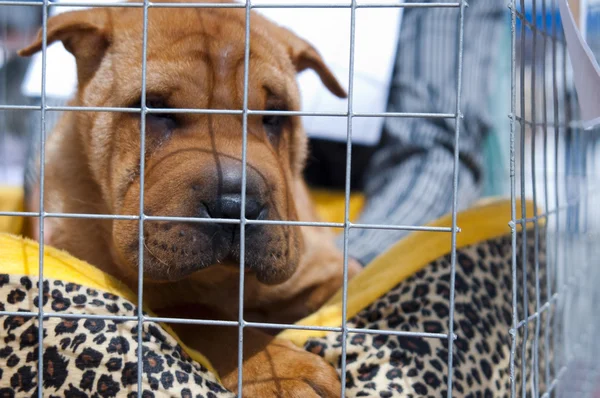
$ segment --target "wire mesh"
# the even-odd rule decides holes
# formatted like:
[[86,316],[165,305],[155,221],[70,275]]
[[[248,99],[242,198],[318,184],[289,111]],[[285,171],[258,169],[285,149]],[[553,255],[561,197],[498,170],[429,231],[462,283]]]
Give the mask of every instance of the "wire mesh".
[[[364,333],[448,340],[447,397],[457,396],[453,389],[454,317],[456,254],[458,195],[459,138],[462,115],[461,105],[463,42],[468,43],[469,37],[464,37],[464,19],[469,10],[466,2],[363,2],[352,0],[347,3],[252,4],[251,0],[237,4],[207,3],[152,3],[148,0],[139,3],[22,1],[0,0],[0,7],[23,6],[40,8],[43,29],[41,98],[39,105],[11,104],[6,98],[0,106],[0,112],[39,111],[40,169],[40,212],[0,211],[0,216],[36,217],[40,219],[39,228],[40,243],[39,256],[38,311],[20,312],[0,311],[0,316],[38,317],[38,386],[43,386],[44,365],[43,358],[44,320],[49,318],[98,319],[137,322],[137,395],[142,396],[142,340],[144,323],[155,322],[238,327],[238,390],[241,397],[244,331],[248,327],[319,330],[341,333],[342,350],[340,375],[343,397],[346,389],[346,344],[349,333]],[[597,361],[600,345],[594,338],[594,329],[600,325],[600,317],[592,306],[598,296],[594,284],[600,281],[600,271],[595,267],[598,215],[593,204],[597,194],[596,142],[599,130],[582,131],[577,116],[576,99],[569,79],[566,48],[559,24],[556,0],[510,1],[512,51],[511,56],[510,171],[512,212],[510,221],[512,244],[512,328],[507,332],[511,337],[508,369],[512,397],[595,396],[600,381]],[[336,328],[245,321],[244,316],[244,280],[245,226],[254,224],[332,227],[344,230],[343,320],[347,313],[348,257],[348,236],[351,229],[385,229],[449,233],[451,242],[451,271],[448,333],[429,333],[351,328],[345,324]],[[144,171],[146,115],[154,113],[242,115],[242,206],[239,220],[144,215],[144,172],[140,173],[139,213],[130,215],[53,213],[44,211],[44,174],[47,115],[81,111],[94,112],[131,112],[140,114],[140,168]],[[43,310],[44,286],[44,219],[55,217],[126,220],[138,220],[138,309],[143,304],[144,221],[175,221],[199,223],[232,223],[240,226],[239,312],[237,321],[152,317],[139,310],[135,317],[48,313]],[[454,121],[454,134],[451,227],[351,223],[349,214],[353,119],[357,117],[380,117],[450,119]],[[450,113],[413,113],[408,112],[362,113],[353,111],[355,21],[357,9],[382,7],[425,8],[455,8],[459,27],[457,63],[456,109]],[[335,117],[347,118],[345,203],[344,219],[341,223],[251,220],[245,217],[248,116],[276,115]],[[344,112],[268,111],[249,109],[250,16],[253,8],[349,8],[351,17],[348,93],[348,109]],[[148,29],[148,10],[152,8],[212,8],[216,7],[241,8],[245,13],[243,109],[153,109],[145,106]],[[133,7],[143,9],[141,108],[60,106],[49,105],[46,96],[46,35],[49,8],[63,6],[84,7]],[[525,202],[517,205],[519,197],[533,197],[534,214],[526,214]],[[528,254],[526,226],[533,226],[534,252]],[[546,258],[546,270],[540,270],[541,256]],[[44,388],[37,388],[38,397],[44,396]],[[529,294],[532,277],[534,282],[533,294]],[[550,244],[542,246],[542,238]]]
[[[597,326],[597,317],[583,296],[576,304],[572,298],[591,288],[588,281],[596,279],[590,238],[597,227],[597,217],[588,205],[594,201],[598,181],[594,154],[598,128],[583,132],[577,109],[577,100],[571,80],[567,51],[556,0],[512,2],[513,50],[512,124],[511,139],[512,144],[511,175],[513,197],[531,197],[534,202],[534,214],[525,214],[525,208],[513,209],[513,244],[517,225],[533,224],[534,253],[526,253],[527,247],[522,246],[522,272],[517,271],[517,250],[513,254],[513,318],[511,362],[511,376],[515,376],[515,366],[520,366],[521,374],[512,383],[512,395],[543,397],[563,396],[594,397],[598,392],[598,375],[589,351],[579,350],[576,356],[566,354],[581,337],[578,333]],[[598,37],[597,25],[590,24],[589,43]],[[588,277],[574,283],[571,272]],[[599,344],[590,339],[587,348],[594,350]],[[546,263],[544,273],[540,267],[542,255]],[[519,273],[522,295],[517,297]],[[548,246],[540,245],[543,237]]]

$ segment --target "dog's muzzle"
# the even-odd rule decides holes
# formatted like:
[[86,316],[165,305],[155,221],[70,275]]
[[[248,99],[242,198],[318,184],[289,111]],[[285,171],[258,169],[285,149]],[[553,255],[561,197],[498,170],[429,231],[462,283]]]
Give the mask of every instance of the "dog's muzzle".
[[[221,265],[240,268],[242,242],[245,249],[243,263],[246,272],[253,272],[259,281],[269,284],[281,283],[294,273],[298,260],[298,234],[291,226],[256,224],[251,222],[257,220],[283,219],[281,208],[273,198],[272,186],[260,172],[253,168],[247,167],[245,187],[245,195],[242,195],[243,184],[241,162],[229,159],[203,168],[199,175],[192,176],[183,183],[174,184],[178,191],[172,195],[154,190],[153,197],[165,200],[153,202],[159,214],[165,212],[164,208],[178,208],[182,216],[209,219],[204,222],[147,222],[144,229],[145,241],[145,275],[154,280],[175,280],[183,278],[192,273],[214,265]],[[243,243],[241,236],[242,219],[246,219]]]

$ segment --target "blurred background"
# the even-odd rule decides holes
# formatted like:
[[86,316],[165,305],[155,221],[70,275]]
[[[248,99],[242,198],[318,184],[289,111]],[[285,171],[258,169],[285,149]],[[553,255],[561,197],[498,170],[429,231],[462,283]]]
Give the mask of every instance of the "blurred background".
[[[553,120],[556,111],[559,123],[564,123],[567,118],[576,119],[577,105],[570,74],[569,61],[565,57],[565,49],[560,43],[555,49],[551,39],[543,40],[544,35],[562,35],[562,26],[555,0],[536,0],[517,1],[517,7],[527,22],[523,34],[521,18],[517,18],[517,68],[516,91],[520,94],[522,69],[525,83],[523,103],[527,105],[521,109],[521,100],[517,101],[517,114],[531,121],[532,104],[536,104],[538,121],[543,117],[542,106],[546,107],[546,117]],[[30,42],[37,32],[42,20],[41,7],[21,5],[15,6],[2,4],[0,8],[0,105],[39,105],[39,88],[35,90],[40,77],[26,79],[28,73],[39,72],[39,68],[31,68],[32,59],[17,57],[16,51]],[[506,16],[506,32],[502,49],[505,55],[497,66],[497,78],[493,83],[495,95],[489,100],[494,118],[493,127],[485,142],[486,160],[483,196],[509,195],[509,124],[506,117],[510,112],[510,15],[507,7]],[[27,146],[39,131],[40,111],[34,110],[2,109],[0,113],[0,184],[21,184]],[[579,0],[580,28],[596,57],[600,59],[600,0]],[[319,122],[321,129],[329,123],[329,130],[334,131],[346,128],[342,118],[304,118],[309,131],[311,124]],[[337,111],[337,105],[345,106],[345,102],[330,104],[310,99],[304,101],[303,110]],[[349,18],[348,10],[336,10],[337,14],[328,15],[332,10],[309,9],[301,11],[329,19],[333,17]],[[363,90],[357,89],[361,103],[381,102],[386,97],[377,92]],[[299,18],[297,10],[268,10],[267,15],[280,20]],[[574,167],[564,159],[559,159],[560,170],[553,170],[554,164],[550,161],[548,172],[564,174],[558,181],[566,184],[567,167]],[[386,54],[396,46],[389,43],[398,37],[388,33],[389,40],[366,44],[369,48],[378,47]],[[360,137],[361,131],[370,128],[381,129],[381,123],[355,127],[354,139],[359,147],[362,143]],[[527,135],[526,146],[531,144],[531,135],[535,132],[540,142],[545,132],[538,128],[532,129],[528,125],[523,132]],[[315,74],[305,73],[300,76],[302,85],[319,85]],[[46,112],[48,132],[60,115],[59,112]],[[334,58],[332,63],[337,75],[344,81],[348,71],[337,65]],[[47,104],[64,104],[64,99],[48,95]],[[348,56],[347,43],[337,47],[342,59]],[[47,79],[51,83],[54,79],[59,85],[63,78],[49,73]],[[390,67],[382,67],[377,73],[389,77]],[[531,177],[525,182],[528,195],[532,194]],[[556,105],[552,99],[555,80],[558,94]],[[332,138],[337,141],[345,139],[345,134],[339,132]],[[549,140],[547,150],[553,154],[554,140]],[[527,161],[523,168],[530,174],[531,163]],[[560,137],[566,139],[574,132],[565,131]],[[324,54],[328,61],[332,59],[332,49]],[[538,33],[534,42],[532,31],[533,23]],[[537,76],[535,87],[531,85],[533,73]],[[541,163],[544,153],[539,152],[536,159]],[[537,162],[535,166],[543,172],[543,164]],[[52,13],[67,7],[52,7]],[[346,31],[338,32],[340,37],[348,36]],[[554,58],[557,70],[552,74]],[[383,83],[378,87],[383,91],[387,86]],[[539,145],[536,150],[543,151],[543,146]],[[552,192],[556,188],[550,184],[549,188]],[[311,41],[318,41],[318,37],[312,37]],[[358,124],[366,118],[358,118]],[[259,0],[263,2],[274,2],[271,0]],[[359,50],[356,59],[361,59]]]
[[[517,101],[517,112],[530,121],[533,102],[537,104],[537,116],[541,121],[541,108],[545,103],[548,118],[554,118],[554,106],[558,105],[556,113],[561,123],[568,118],[576,118],[577,108],[575,94],[570,81],[570,69],[562,44],[555,49],[552,45],[552,40],[542,41],[543,35],[562,35],[562,26],[555,0],[537,0],[535,8],[532,0],[523,1],[517,0],[518,9],[523,8],[523,16],[528,22],[522,35],[521,18],[517,18],[517,93],[520,93],[520,72],[522,68],[525,81],[524,96],[525,107],[521,110],[521,100]],[[39,77],[26,79],[27,73],[37,69],[30,67],[32,60],[18,57],[16,51],[30,42],[37,32],[42,20],[41,7],[22,5],[15,6],[3,4],[0,8],[0,105],[39,105],[39,97],[31,88],[39,84]],[[502,50],[505,55],[497,66],[497,79],[493,82],[495,95],[489,99],[494,119],[493,128],[485,143],[486,161],[484,196],[509,194],[509,124],[506,117],[510,112],[510,15],[507,7],[506,16],[506,33]],[[0,114],[0,184],[21,184],[25,157],[29,142],[39,130],[40,112],[36,110],[1,109]],[[600,0],[583,0],[579,9],[582,32],[596,57],[600,57]],[[362,103],[380,102],[386,98],[379,93],[358,90]],[[383,53],[389,53],[396,36],[388,34],[389,39],[379,43],[367,43],[369,48],[380,46]],[[382,124],[356,126],[354,135],[357,145],[361,145],[361,130],[372,128],[378,129]],[[330,131],[338,130],[340,118],[321,118],[318,123],[331,123]],[[316,77],[311,72],[300,75],[303,85],[315,84]],[[47,130],[50,130],[59,116],[59,112],[47,112]],[[292,16],[298,18],[294,10],[285,10],[270,16],[282,19]],[[330,112],[337,108],[306,100],[303,109],[322,105]],[[47,101],[48,105],[64,103],[64,98],[56,98],[49,94]],[[540,136],[545,133],[539,129],[528,128],[524,132],[529,139],[534,132]],[[322,14],[325,19],[331,10],[308,9],[313,15]],[[558,104],[550,100],[555,81],[557,92],[566,94],[557,96]],[[378,73],[388,77],[391,68],[383,67]],[[538,33],[534,44],[531,26],[534,22]],[[306,118],[305,123],[310,131],[310,123],[316,123],[316,118]],[[47,80],[61,82],[61,77],[54,77],[49,73]],[[556,58],[556,73],[552,73],[553,53]],[[548,169],[550,173],[568,173],[564,170]],[[537,76],[535,87],[530,84],[533,73]],[[334,140],[343,140],[346,136],[338,133]],[[532,187],[528,178],[527,191],[531,195]],[[548,150],[553,151],[554,140],[550,140]],[[342,77],[347,76],[347,70],[343,70],[337,75]],[[342,59],[348,51],[342,45]],[[52,12],[63,7],[51,7]],[[560,167],[565,168],[571,165],[563,163]],[[387,87],[383,83],[379,87],[383,90]],[[372,133],[371,137],[377,137],[379,133]],[[541,152],[537,159],[544,159]],[[535,168],[544,166],[538,163]],[[343,13],[349,10],[337,10]],[[547,98],[544,102],[544,90]],[[343,31],[339,36],[346,36]]]
[[[0,105],[33,105],[37,99],[24,96],[21,91],[21,86],[30,61],[16,56],[16,51],[21,48],[34,37],[41,23],[42,15],[41,7],[0,5]],[[21,184],[23,179],[23,170],[28,143],[35,124],[34,119],[39,115],[39,111],[4,110],[0,112],[0,184]]]

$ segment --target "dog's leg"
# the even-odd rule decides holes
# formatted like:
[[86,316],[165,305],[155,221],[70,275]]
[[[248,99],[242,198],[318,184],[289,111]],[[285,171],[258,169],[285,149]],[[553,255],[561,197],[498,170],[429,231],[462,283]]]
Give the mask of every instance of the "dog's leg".
[[[341,385],[337,374],[333,367],[317,355],[307,352],[288,341],[276,338],[253,328],[246,328],[244,332],[243,349],[244,358],[242,379],[243,383],[243,396],[264,398],[273,397],[340,397]],[[196,325],[178,324],[172,326],[185,343],[207,356],[219,374],[224,386],[237,393],[238,379],[238,328],[229,326]],[[207,309],[202,311],[202,317],[208,319],[226,319],[223,315]],[[198,310],[193,312],[198,318]]]

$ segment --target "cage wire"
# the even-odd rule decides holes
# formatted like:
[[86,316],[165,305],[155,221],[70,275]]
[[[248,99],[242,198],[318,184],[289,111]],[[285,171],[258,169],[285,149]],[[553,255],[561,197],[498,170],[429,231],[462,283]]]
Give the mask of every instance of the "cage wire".
[[[351,228],[404,229],[446,233],[451,241],[451,274],[448,333],[421,333],[392,330],[310,327],[244,321],[244,272],[240,272],[238,321],[149,317],[139,311],[137,317],[99,317],[137,322],[139,331],[148,321],[221,325],[238,328],[239,391],[241,396],[244,331],[247,327],[293,328],[334,331],[342,334],[341,395],[345,396],[346,338],[351,333],[374,333],[448,340],[447,396],[458,396],[453,388],[454,291],[456,262],[457,207],[458,151],[454,150],[452,222],[451,227],[437,228],[407,225],[375,225],[353,224],[349,219],[350,177],[353,119],[359,117],[454,118],[456,149],[460,133],[462,60],[463,43],[468,45],[469,37],[463,37],[463,19],[468,10],[468,2],[397,2],[365,3],[354,0],[348,3],[259,5],[251,2],[231,4],[192,3],[152,3],[147,0],[126,4],[113,2],[53,3],[49,1],[0,0],[0,35],[3,39],[0,99],[0,175],[3,183],[18,181],[24,157],[14,157],[28,146],[39,144],[42,177],[44,173],[45,139],[61,112],[94,111],[139,112],[141,128],[141,170],[144,166],[146,114],[173,110],[146,108],[146,52],[148,32],[148,9],[154,7],[243,7],[246,16],[243,109],[233,110],[197,109],[177,109],[179,113],[241,114],[243,122],[242,163],[242,206],[240,220],[190,218],[144,215],[144,196],[140,194],[138,215],[58,214],[44,212],[42,199],[40,212],[0,212],[0,216],[103,218],[139,220],[138,308],[143,302],[143,241],[144,221],[176,221],[234,223],[240,225],[240,268],[244,268],[245,226],[253,223],[301,225],[317,225],[344,229],[344,251],[343,318],[346,319],[348,248],[348,235]],[[512,202],[512,218],[506,220],[512,230],[512,327],[505,332],[511,336],[510,359],[505,375],[511,383],[511,397],[600,397],[600,345],[596,332],[600,327],[600,311],[595,307],[600,298],[597,287],[600,277],[598,235],[600,224],[598,205],[598,166],[596,145],[600,128],[584,131],[578,114],[577,97],[572,84],[568,56],[556,0],[511,0],[509,4],[511,51],[505,54],[511,65],[510,110],[502,136],[508,152],[510,198]],[[444,114],[389,113],[369,114],[353,112],[355,20],[359,9],[369,7],[443,7],[456,9],[460,45],[457,65],[456,108]],[[276,114],[347,118],[345,213],[343,223],[320,223],[246,220],[245,216],[247,124],[248,115]],[[342,113],[318,113],[248,110],[250,10],[261,7],[350,8],[350,49],[347,111]],[[46,33],[49,8],[63,6],[138,7],[143,9],[142,108],[79,108],[67,106],[46,96],[46,55]],[[12,86],[22,78],[23,65],[16,58],[9,62],[9,56],[16,48],[7,48],[11,18],[18,19],[19,12],[33,18],[31,23],[20,25],[35,33],[39,21],[44,32],[42,50],[42,94],[37,102],[23,97]],[[95,315],[69,315],[44,312],[40,293],[37,312],[18,312],[20,316],[37,317],[39,325],[37,377],[39,386],[43,386],[43,323],[50,317],[96,319]],[[599,57],[600,29],[600,4],[589,2],[587,23],[588,41]],[[40,230],[39,291],[43,291],[43,249],[44,223],[40,222]],[[142,333],[138,333],[138,397],[142,390]],[[525,214],[525,205],[518,206],[518,197],[531,197],[536,207],[534,214]],[[534,251],[528,250],[524,239],[529,232],[534,234]],[[44,177],[40,181],[40,200],[44,197]],[[144,192],[144,172],[140,176],[140,193]],[[17,314],[0,310],[0,318]],[[532,233],[519,228],[533,226]],[[38,396],[44,396],[44,388],[38,388]]]
[[[522,374],[529,365],[534,373],[532,389],[537,392],[536,396],[596,397],[598,393],[598,373],[597,354],[600,346],[593,335],[598,326],[598,311],[594,307],[596,294],[594,286],[599,277],[596,258],[598,225],[597,200],[598,180],[596,150],[598,127],[590,131],[584,131],[580,120],[576,93],[572,83],[570,66],[556,0],[532,1],[528,6],[523,0],[513,3],[513,46],[512,69],[513,75],[512,106],[516,121],[511,132],[516,140],[513,149],[517,155],[510,173],[515,173],[512,196],[531,197],[538,207],[539,214],[529,218],[516,208],[517,223],[534,223],[536,244],[534,268],[523,266],[523,285],[531,277],[536,281],[535,296],[524,295],[523,302],[534,301],[534,306],[522,304],[520,313],[513,307],[514,324],[518,329],[516,345],[523,351],[514,355],[517,362],[521,361]],[[588,41],[593,49],[597,44],[599,27],[592,3],[587,18]],[[526,344],[519,346],[518,340],[532,341],[532,364],[524,363]],[[539,256],[545,255],[547,271],[545,280],[539,278]],[[541,253],[538,246],[539,234],[545,234],[545,253]],[[512,394],[524,395],[526,386],[521,385]],[[545,384],[546,390],[538,390],[541,383]],[[545,300],[540,294],[544,284]],[[541,220],[546,226],[540,229]]]

